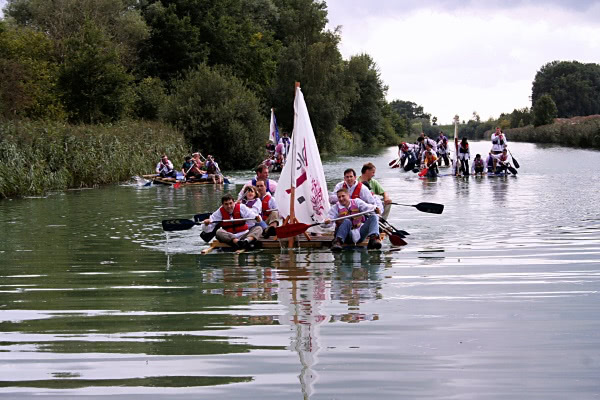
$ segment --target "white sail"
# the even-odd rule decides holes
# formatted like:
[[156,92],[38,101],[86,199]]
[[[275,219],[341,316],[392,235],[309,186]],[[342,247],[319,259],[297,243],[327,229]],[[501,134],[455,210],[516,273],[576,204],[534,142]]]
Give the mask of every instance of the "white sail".
[[295,114],[290,156],[281,173],[275,197],[280,215],[285,219],[290,213],[290,199],[292,184],[295,188],[294,214],[298,222],[305,223],[323,222],[327,217],[329,209],[328,195],[325,177],[318,147],[315,138],[310,119],[301,89],[297,86],[294,107]]

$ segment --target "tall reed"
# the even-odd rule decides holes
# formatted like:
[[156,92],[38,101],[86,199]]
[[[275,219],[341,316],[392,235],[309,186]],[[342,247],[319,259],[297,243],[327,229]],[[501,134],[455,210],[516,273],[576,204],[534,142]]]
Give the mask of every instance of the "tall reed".
[[128,179],[132,176],[152,172],[162,153],[167,153],[177,168],[189,150],[181,133],[166,125],[153,122],[129,121],[106,125],[70,125],[52,122],[33,122],[0,122],[0,198],[43,194],[49,191],[92,186],[120,182]]

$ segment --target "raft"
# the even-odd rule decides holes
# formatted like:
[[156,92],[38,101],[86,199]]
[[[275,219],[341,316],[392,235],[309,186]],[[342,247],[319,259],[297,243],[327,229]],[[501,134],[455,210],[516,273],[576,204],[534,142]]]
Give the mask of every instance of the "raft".
[[[214,182],[211,180],[202,180],[186,181],[178,180],[175,178],[165,178],[152,174],[150,175],[143,175],[143,178],[150,179],[153,183],[165,185],[169,185],[171,186],[177,183],[180,183],[180,185],[185,186],[206,185],[209,184],[219,184]],[[226,178],[224,178],[226,185],[231,182]]]
[[[333,235],[312,235],[311,233],[309,241],[304,235],[300,235],[295,238],[294,244],[294,248],[330,249],[334,238]],[[276,238],[264,239],[259,239],[259,244],[256,248],[256,250],[261,249],[275,249],[288,248],[288,239],[279,240]],[[201,252],[201,254],[207,254],[215,250],[219,250],[225,252],[233,252],[240,253],[246,251],[242,249],[236,249],[224,243],[214,240],[210,242],[209,247]],[[344,250],[360,248],[366,248],[368,244],[368,240],[355,244],[344,244],[343,246]],[[386,233],[381,233],[379,238],[383,241],[386,237]]]

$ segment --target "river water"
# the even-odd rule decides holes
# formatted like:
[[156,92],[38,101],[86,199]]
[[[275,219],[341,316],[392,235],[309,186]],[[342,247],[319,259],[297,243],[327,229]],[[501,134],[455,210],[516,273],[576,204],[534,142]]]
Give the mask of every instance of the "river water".
[[[331,188],[349,166],[359,170],[364,162],[373,161],[378,167],[376,177],[395,201],[411,205],[425,201],[445,204],[443,215],[425,214],[412,207],[394,207],[389,219],[393,225],[410,233],[407,246],[393,249],[387,242],[381,251],[347,251],[335,255],[327,250],[263,251],[237,255],[232,253],[198,254],[205,248],[196,229],[164,235],[159,221],[172,217],[190,218],[196,212],[214,211],[222,194],[239,186],[178,188],[126,184],[0,202],[0,397],[7,398],[121,398],[324,399],[598,399],[600,393],[600,152],[511,142],[510,147],[521,166],[518,177],[457,178],[446,176],[427,180],[387,167],[396,149],[323,161]],[[239,184],[252,177],[251,170],[232,175]],[[475,141],[473,151],[485,154],[490,144]]]

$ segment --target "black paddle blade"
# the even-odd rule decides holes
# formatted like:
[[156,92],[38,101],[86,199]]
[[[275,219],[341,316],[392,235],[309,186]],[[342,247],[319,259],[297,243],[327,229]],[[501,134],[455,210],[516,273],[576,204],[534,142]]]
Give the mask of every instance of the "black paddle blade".
[[194,217],[194,221],[197,222],[202,222],[206,219],[209,219],[211,215],[211,213],[203,213],[199,214],[195,214]]
[[191,220],[185,219],[173,219],[169,220],[162,220],[162,226],[164,231],[175,231],[188,230],[195,226],[197,223]]
[[518,171],[514,168],[510,166],[507,167],[508,169],[512,174],[517,175]]
[[438,214],[442,214],[445,205],[434,203],[423,202],[413,206],[422,212]]
[[520,168],[520,166],[516,159],[513,157],[511,157],[515,168]]

